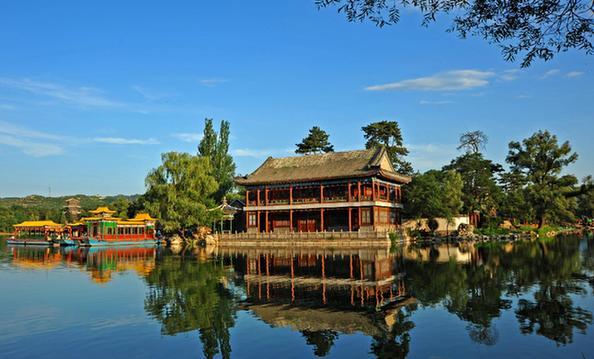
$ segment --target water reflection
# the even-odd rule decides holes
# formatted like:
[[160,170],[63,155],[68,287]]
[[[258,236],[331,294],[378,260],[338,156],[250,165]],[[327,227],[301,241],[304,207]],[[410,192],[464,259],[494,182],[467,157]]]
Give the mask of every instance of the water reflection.
[[246,299],[242,301],[242,307],[250,311],[272,327],[288,327],[301,333],[307,344],[313,346],[313,353],[318,356],[327,356],[338,337],[343,334],[362,333],[374,339],[372,351],[377,353],[386,352],[391,345],[390,355],[397,351],[404,353],[408,351],[408,332],[413,326],[412,322],[404,322],[407,315],[404,307],[414,306],[414,299],[407,294],[400,266],[395,265],[395,256],[387,250],[338,250],[334,251],[314,250],[242,250],[222,249],[217,253],[217,257],[226,259],[233,268],[233,272],[242,279]]
[[89,273],[92,281],[99,284],[111,282],[113,273],[132,271],[143,277],[154,269],[157,251],[156,247],[144,247],[140,246],[134,247],[110,248],[68,247],[66,248],[9,246],[13,266],[24,269],[38,269],[49,270],[61,267],[77,267]]
[[[580,238],[571,237],[545,241],[502,243],[476,243],[412,245],[392,250],[349,250],[215,249],[165,249],[149,247],[70,249],[7,247],[2,254],[11,267],[26,270],[54,270],[58,268],[78,268],[87,272],[94,283],[106,283],[115,280],[113,273],[134,272],[147,284],[144,311],[159,324],[163,335],[168,336],[195,332],[204,357],[230,358],[232,353],[231,329],[238,325],[238,312],[247,311],[272,328],[288,328],[299,334],[298,339],[316,356],[329,356],[341,338],[356,333],[363,334],[372,340],[367,353],[382,358],[404,358],[414,349],[416,333],[432,329],[418,325],[417,313],[446,311],[463,323],[469,340],[486,348],[498,345],[504,335],[525,338],[540,335],[561,348],[573,345],[577,333],[590,335],[594,306],[591,295],[594,288],[594,240],[590,237]],[[498,320],[507,312],[515,322]]]
[[235,325],[235,314],[237,310],[237,299],[229,288],[230,273],[220,260],[207,261],[201,258],[202,251],[195,253],[190,252],[177,255],[166,250],[157,258],[155,269],[144,277],[150,288],[145,300],[145,310],[163,325],[161,331],[163,335],[171,335],[198,330],[204,356],[210,359],[219,353],[225,358],[229,358],[231,353],[229,329]]

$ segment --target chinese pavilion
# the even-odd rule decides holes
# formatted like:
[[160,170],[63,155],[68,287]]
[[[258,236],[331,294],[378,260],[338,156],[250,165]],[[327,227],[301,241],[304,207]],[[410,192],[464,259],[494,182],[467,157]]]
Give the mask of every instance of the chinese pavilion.
[[400,212],[402,208],[401,185],[410,182],[410,177],[396,173],[385,149],[382,147],[373,149],[279,158],[270,157],[250,175],[236,178],[236,184],[246,187],[245,200],[245,226],[248,232],[277,232],[354,231],[385,231],[397,228],[400,222]]

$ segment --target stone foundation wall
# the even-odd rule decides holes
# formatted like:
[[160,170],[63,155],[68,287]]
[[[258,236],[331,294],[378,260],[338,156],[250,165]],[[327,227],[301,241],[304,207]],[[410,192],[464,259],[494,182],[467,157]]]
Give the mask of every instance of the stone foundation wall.
[[383,247],[390,246],[389,232],[385,231],[375,231],[371,232],[303,232],[281,233],[249,233],[219,234],[219,246],[238,246],[261,247],[284,247],[288,246],[338,248],[343,247]]

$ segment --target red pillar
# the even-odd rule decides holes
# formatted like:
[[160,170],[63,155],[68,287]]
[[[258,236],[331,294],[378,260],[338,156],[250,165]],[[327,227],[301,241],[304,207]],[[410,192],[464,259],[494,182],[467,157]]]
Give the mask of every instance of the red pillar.
[[265,229],[266,233],[269,233],[269,222],[268,215],[269,217],[269,212],[267,209],[265,212]]
[[267,186],[265,189],[265,205],[268,206],[268,205],[269,199],[268,201],[269,190]]
[[357,201],[361,202],[361,183],[359,180],[357,183],[357,191],[358,189],[357,197]]
[[260,190],[259,188],[256,192],[257,195],[256,200],[256,205],[259,206],[260,204]]
[[320,185],[320,203],[323,203],[324,201],[324,186],[322,185]]
[[261,228],[260,223],[260,211],[255,212],[257,213],[257,232],[259,233]]
[[351,231],[352,231],[352,208],[349,207],[348,210],[348,230]]
[[320,209],[320,231],[324,231],[324,209],[322,209],[324,208]]
[[289,229],[290,227],[290,232],[294,231],[293,230],[293,210],[289,210],[289,220],[290,224]]
[[358,226],[360,229],[362,225],[361,220],[362,222],[362,210],[360,206],[358,209]]
[[249,190],[246,190],[245,195],[245,203],[246,207],[249,206]]
[[292,205],[293,201],[293,186],[290,186],[289,189],[289,204]]
[[351,182],[348,182],[347,189],[348,193],[347,197],[347,201],[350,202],[351,200]]
[[245,230],[247,231],[249,227],[249,214],[250,214],[247,210],[245,213]]

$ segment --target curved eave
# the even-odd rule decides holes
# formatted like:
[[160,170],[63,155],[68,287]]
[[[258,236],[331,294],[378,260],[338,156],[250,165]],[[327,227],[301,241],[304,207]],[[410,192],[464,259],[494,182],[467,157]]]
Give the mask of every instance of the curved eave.
[[377,173],[382,177],[393,180],[399,182],[403,184],[407,184],[411,182],[412,178],[409,176],[402,175],[398,173],[394,172],[390,172],[382,170],[381,170]]
[[405,184],[411,182],[411,177],[406,176],[393,172],[384,171],[384,170],[373,169],[365,172],[344,176],[338,176],[316,177],[302,179],[270,181],[262,180],[253,180],[248,177],[235,177],[235,183],[242,186],[274,185],[283,184],[289,184],[313,182],[327,181],[344,179],[365,178],[365,177],[380,176],[384,178],[392,180],[399,183]]

